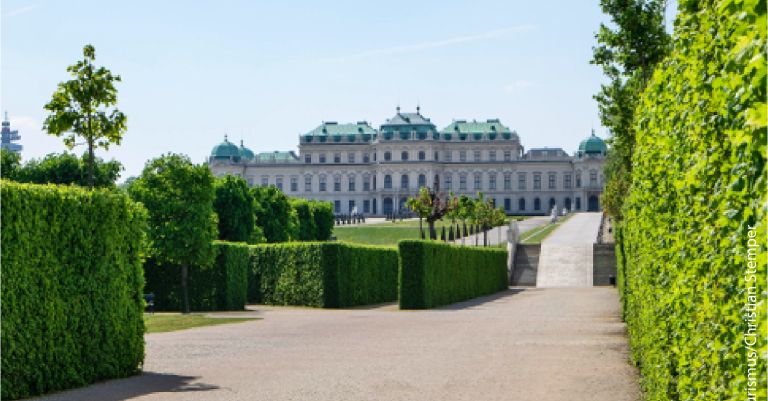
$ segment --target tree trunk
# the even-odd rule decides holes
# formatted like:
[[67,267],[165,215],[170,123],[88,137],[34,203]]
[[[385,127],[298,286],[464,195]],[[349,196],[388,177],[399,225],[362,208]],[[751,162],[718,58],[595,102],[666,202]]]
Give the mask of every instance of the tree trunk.
[[421,239],[423,240],[425,238],[424,235],[422,221],[423,219],[420,215],[419,220],[420,238]]
[[487,226],[484,226],[483,235],[483,246],[486,247],[487,245],[487,236],[488,230]]
[[181,265],[181,272],[182,276],[181,277],[182,281],[181,283],[183,295],[183,309],[182,313],[186,314],[190,313],[190,309],[188,289],[188,265]]
[[428,220],[428,225],[429,229],[430,239],[433,240],[437,239],[437,234],[435,228],[434,221],[432,221]]
[[91,190],[94,186],[94,141],[92,133],[92,119],[90,115],[88,117],[88,135],[87,139],[88,147],[88,185]]

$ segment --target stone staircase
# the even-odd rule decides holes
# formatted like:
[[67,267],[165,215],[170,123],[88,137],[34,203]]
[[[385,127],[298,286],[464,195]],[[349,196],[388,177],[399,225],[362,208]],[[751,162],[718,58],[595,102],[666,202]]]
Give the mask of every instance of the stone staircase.
[[537,244],[533,245],[517,244],[515,255],[514,266],[510,281],[510,285],[517,286],[536,286],[536,280],[540,254],[541,245]]

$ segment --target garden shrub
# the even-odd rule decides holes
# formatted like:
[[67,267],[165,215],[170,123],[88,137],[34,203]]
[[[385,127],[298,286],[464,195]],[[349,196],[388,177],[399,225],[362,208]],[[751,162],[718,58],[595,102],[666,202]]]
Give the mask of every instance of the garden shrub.
[[507,250],[457,246],[428,241],[404,240],[399,242],[399,293],[401,309],[418,309],[431,308],[501,291],[508,287],[507,266]]
[[101,380],[127,376],[139,372],[144,359],[143,284],[141,260],[146,244],[145,236],[146,212],[142,206],[116,190],[88,190],[77,187],[25,184],[3,181],[1,186],[3,243],[1,260],[2,304],[2,330],[0,335],[2,351],[2,399],[16,399],[81,386]]
[[[637,142],[633,157],[632,183],[619,229],[619,265],[623,304],[633,356],[643,376],[642,385],[649,400],[699,400],[764,399],[766,384],[765,299],[766,283],[766,2],[762,0],[742,1],[728,0],[705,2],[681,0],[672,53],[657,69],[637,108]],[[749,239],[753,240],[756,259],[748,260]]]
[[301,305],[319,307],[343,307],[393,301],[397,296],[397,250],[390,248],[334,243],[287,243],[251,246],[252,256],[252,267],[249,279],[249,301],[280,305]]
[[[215,263],[211,266],[190,266],[188,281],[189,288],[190,308],[194,311],[210,311],[243,310],[246,303],[248,284],[247,280],[250,267],[250,250],[246,244],[221,241],[214,241]],[[181,311],[182,299],[180,281],[181,270],[179,266],[161,263],[151,259],[145,263],[146,288],[145,292],[154,294],[155,309],[162,311]]]

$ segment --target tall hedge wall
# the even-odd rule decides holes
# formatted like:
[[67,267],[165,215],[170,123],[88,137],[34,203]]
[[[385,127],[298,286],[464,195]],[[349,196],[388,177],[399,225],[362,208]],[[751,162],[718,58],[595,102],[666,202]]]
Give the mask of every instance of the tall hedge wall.
[[[190,266],[188,281],[191,311],[243,310],[246,303],[248,285],[247,280],[250,267],[250,249],[246,244],[221,241],[214,241],[215,263],[211,266]],[[155,294],[155,310],[176,311],[181,310],[182,299],[180,282],[181,270],[179,266],[158,263],[150,258],[144,265],[146,280],[145,292]]]
[[1,352],[2,358],[2,399],[15,399],[80,386],[100,380],[131,375],[139,371],[144,357],[144,339],[141,256],[145,245],[146,210],[116,190],[86,190],[76,187],[24,184],[1,181],[1,228],[3,245],[1,258],[2,308]]
[[638,109],[637,144],[633,157],[632,183],[620,229],[624,311],[634,358],[643,374],[642,384],[649,400],[765,399],[766,307],[766,83],[766,0],[726,0],[705,2],[681,0],[672,53],[656,70]]
[[397,298],[397,250],[388,248],[335,243],[287,243],[252,246],[252,267],[249,282],[249,301],[268,304],[289,305],[302,305],[320,307],[343,307],[392,301]]
[[413,240],[399,241],[399,296],[401,309],[418,309],[431,308],[501,291],[508,287],[507,266],[507,254],[506,250],[448,245],[434,242]]

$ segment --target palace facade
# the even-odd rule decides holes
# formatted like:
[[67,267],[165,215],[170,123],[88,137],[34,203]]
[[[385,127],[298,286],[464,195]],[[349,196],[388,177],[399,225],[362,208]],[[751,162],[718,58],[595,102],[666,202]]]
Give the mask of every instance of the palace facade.
[[289,196],[333,202],[335,213],[362,213],[368,215],[383,215],[404,209],[407,198],[416,195],[422,186],[437,188],[439,192],[472,195],[481,192],[509,214],[548,214],[553,207],[577,211],[598,211],[604,184],[603,167],[607,150],[605,142],[594,134],[582,141],[577,151],[572,156],[560,148],[536,148],[525,150],[517,133],[495,119],[480,121],[457,120],[440,130],[416,108],[416,113],[403,113],[398,106],[396,115],[381,125],[378,130],[365,121],[350,123],[325,122],[313,130],[299,137],[299,151],[254,153],[243,145],[237,146],[227,139],[213,148],[208,161],[214,176],[232,174],[245,178],[249,185],[274,185]]

